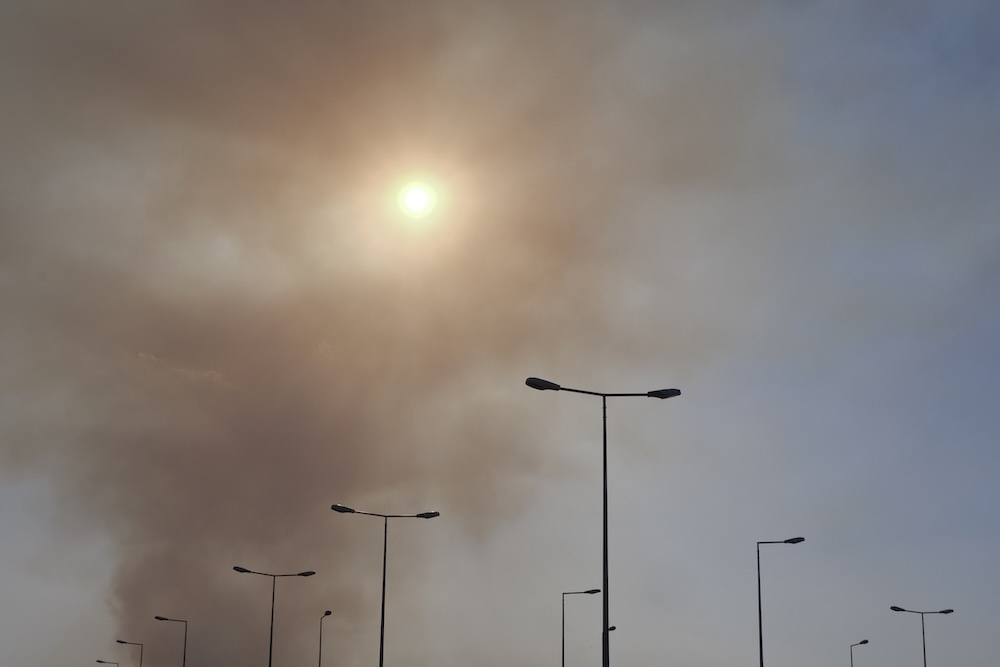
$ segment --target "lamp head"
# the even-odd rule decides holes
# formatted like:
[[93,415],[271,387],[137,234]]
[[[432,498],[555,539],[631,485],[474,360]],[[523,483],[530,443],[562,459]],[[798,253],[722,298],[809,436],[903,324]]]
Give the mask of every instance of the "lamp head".
[[906,610],[900,607],[896,606],[892,606],[889,608],[893,611],[898,612],[902,612],[906,611]]
[[794,537],[783,541],[786,543],[789,544],[797,544],[805,541],[805,537]]
[[561,389],[560,385],[540,378],[532,377],[526,378],[525,384],[530,387],[539,390],[553,390],[557,391]]
[[436,511],[426,512],[420,513],[415,515],[416,517],[421,518],[427,519],[434,518],[440,516],[440,513]]
[[954,612],[954,610],[952,609],[946,609],[941,611],[938,613],[945,614],[950,614]]
[[331,610],[326,610],[323,615],[325,618],[325,616],[329,616],[333,613],[332,612]]
[[116,640],[116,643],[122,644],[126,644],[129,643],[123,640]]
[[303,577],[307,577],[315,575],[317,573],[314,571],[305,571],[303,572],[297,573],[296,577],[297,576]]
[[600,589],[591,589],[583,592],[586,594],[595,594],[600,592]]
[[650,391],[645,394],[649,397],[663,399],[674,397],[681,395],[681,390],[674,388],[669,389],[662,389]]
[[864,645],[869,643],[869,640],[865,639],[858,643],[861,645]]
[[169,620],[168,618],[161,616],[154,616],[154,619],[160,621],[165,621]]
[[248,573],[251,571],[246,568],[239,566],[234,566],[233,568],[236,572],[243,573]]
[[356,511],[352,508],[338,504],[331,505],[331,509],[339,513],[356,513]]

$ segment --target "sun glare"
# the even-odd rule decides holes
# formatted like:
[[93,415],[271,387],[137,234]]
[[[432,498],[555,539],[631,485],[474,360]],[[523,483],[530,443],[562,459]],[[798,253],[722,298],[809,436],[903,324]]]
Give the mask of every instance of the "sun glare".
[[415,182],[407,185],[401,190],[399,197],[399,205],[401,210],[410,217],[419,218],[426,216],[433,210],[436,202],[436,196],[432,188],[423,183]]

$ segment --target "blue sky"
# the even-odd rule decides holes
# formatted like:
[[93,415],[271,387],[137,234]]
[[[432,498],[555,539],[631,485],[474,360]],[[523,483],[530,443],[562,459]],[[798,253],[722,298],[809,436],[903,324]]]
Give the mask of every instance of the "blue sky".
[[[956,612],[927,618],[927,664],[996,665],[998,523],[996,488],[1000,241],[1000,10],[992,2],[958,2],[466,3],[430,2],[407,6],[179,2],[166,6],[11,2],[0,13],[0,80],[9,121],[0,128],[0,337],[3,347],[0,459],[0,664],[33,666],[135,658],[114,639],[145,642],[144,665],[177,665],[179,634],[153,614],[190,619],[189,666],[265,663],[268,583],[232,572],[232,565],[275,571],[317,570],[315,578],[279,582],[274,664],[315,661],[318,619],[326,608],[323,665],[356,666],[377,660],[381,530],[377,522],[328,511],[333,501],[380,512],[441,511],[440,519],[390,525],[386,664],[441,665],[554,664],[560,657],[560,592],[600,587],[600,401],[526,388],[528,375],[601,392],[681,387],[680,398],[609,400],[612,663],[716,667],[757,661],[755,542],[804,535],[804,544],[761,547],[766,665],[845,666],[853,642],[855,666],[905,667],[921,660],[919,618],[888,607]],[[600,597],[567,599],[567,665],[600,665]],[[397,186],[417,175],[439,187],[439,210],[417,226],[393,210]]]

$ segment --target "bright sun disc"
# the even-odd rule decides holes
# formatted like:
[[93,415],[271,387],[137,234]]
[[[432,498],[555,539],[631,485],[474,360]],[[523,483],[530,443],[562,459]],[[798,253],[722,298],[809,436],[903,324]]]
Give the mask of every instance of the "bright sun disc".
[[409,216],[419,218],[427,215],[434,207],[436,199],[434,191],[428,186],[422,183],[411,183],[403,188],[399,197],[399,204],[402,211]]

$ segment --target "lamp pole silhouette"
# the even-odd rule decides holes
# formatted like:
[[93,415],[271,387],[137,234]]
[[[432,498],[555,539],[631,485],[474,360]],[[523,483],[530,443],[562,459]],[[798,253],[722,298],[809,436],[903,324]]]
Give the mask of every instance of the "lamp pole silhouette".
[[924,616],[928,614],[950,614],[955,611],[952,609],[946,609],[938,611],[917,611],[905,609],[897,606],[890,606],[891,611],[900,612],[915,613],[920,615],[921,621],[922,642],[923,654],[923,666],[927,667],[926,650],[926,642]]
[[182,661],[182,667],[186,667],[186,652],[187,638],[188,620],[168,618],[161,616],[154,616],[154,619],[160,621],[166,621],[183,623],[184,627]]
[[379,667],[383,667],[386,587],[387,555],[387,544],[388,522],[390,518],[416,518],[429,519],[437,517],[441,514],[436,511],[423,512],[415,514],[385,514],[358,510],[339,504],[332,504],[331,509],[336,512],[346,514],[356,514],[379,517],[383,518],[384,523],[383,540],[383,559],[381,605],[379,650]]
[[853,658],[853,648],[856,646],[868,644],[870,640],[864,639],[863,640],[850,646],[850,663],[851,667],[854,667]]
[[143,644],[141,643],[132,642],[121,640],[116,640],[116,643],[124,645],[132,645],[139,646],[140,650],[139,667],[142,667],[143,649]]
[[759,642],[759,649],[760,667],[764,667],[762,628],[761,580],[760,559],[760,544],[797,544],[804,541],[805,537],[795,537],[784,540],[772,541],[757,541],[757,577],[758,599],[758,620]]
[[603,588],[602,635],[602,667],[609,667],[610,660],[609,643],[609,577],[608,554],[608,486],[607,397],[645,397],[663,399],[679,396],[682,392],[678,389],[662,389],[639,393],[606,393],[565,387],[553,382],[535,377],[528,377],[524,384],[536,390],[564,391],[602,397],[603,441],[603,568],[602,584]]
[[319,640],[318,663],[318,667],[322,667],[322,651],[323,629],[323,620],[332,614],[332,610],[326,610],[320,618]]
[[253,574],[272,578],[272,591],[271,610],[268,667],[272,666],[273,648],[274,615],[275,601],[276,579],[280,577],[307,577],[315,575],[315,571],[305,571],[296,573],[278,574],[267,573],[255,571],[239,566],[232,567],[236,572]]
[[561,593],[562,601],[562,658],[561,663],[562,667],[565,667],[565,600],[567,595],[577,595],[582,594],[591,595],[601,592],[600,589],[591,589],[583,591],[575,591],[565,592]]

